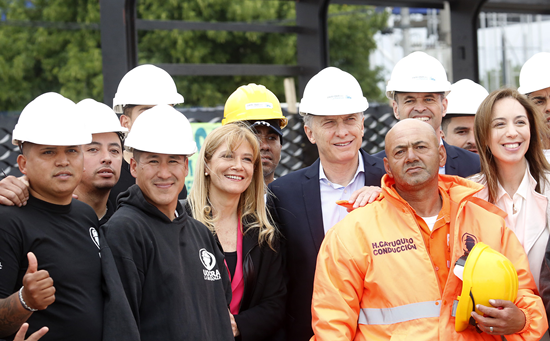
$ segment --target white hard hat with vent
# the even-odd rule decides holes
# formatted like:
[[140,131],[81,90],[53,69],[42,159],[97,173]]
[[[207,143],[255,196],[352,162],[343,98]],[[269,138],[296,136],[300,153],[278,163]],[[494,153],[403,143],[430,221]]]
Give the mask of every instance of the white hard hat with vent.
[[191,155],[197,152],[197,147],[193,137],[191,125],[185,116],[177,110],[168,105],[158,105],[145,111],[137,117],[125,141],[125,147],[131,151],[135,149],[142,151],[154,153],[174,155]]
[[540,52],[531,57],[521,68],[519,79],[520,86],[517,90],[522,94],[527,94],[550,87],[550,52]]
[[364,96],[361,88],[357,80],[350,74],[335,67],[327,67],[311,78],[305,87],[303,97],[300,102],[299,111],[302,116],[307,114],[324,116],[333,115],[344,115],[363,112],[367,109],[369,105],[367,100]]
[[489,94],[487,90],[482,86],[468,79],[463,79],[451,85],[451,92],[447,98],[448,100],[447,115],[475,115],[478,109],[481,104]]
[[113,100],[113,108],[116,113],[122,113],[124,105],[153,105],[168,104],[173,105],[185,102],[183,96],[178,93],[175,83],[171,76],[164,70],[156,66],[148,64],[143,64],[131,70],[123,77],[118,86],[117,91]]
[[390,99],[394,99],[395,92],[435,93],[443,92],[447,96],[451,89],[451,85],[447,78],[447,75],[443,66],[437,59],[423,52],[418,51],[410,54],[399,61],[395,66],[392,72],[391,77],[386,86],[386,96]]
[[61,146],[68,146],[88,144],[92,141],[91,133],[86,127],[81,115],[77,114],[76,104],[72,101],[57,93],[49,92],[39,96],[29,103],[23,110],[13,131],[12,142],[15,145],[25,142],[29,142],[42,145]]
[[121,133],[127,133],[128,129],[121,126],[118,117],[110,107],[104,104],[89,98],[83,100],[76,104],[77,110],[80,115],[82,115],[88,129],[93,134],[106,133],[110,132]]

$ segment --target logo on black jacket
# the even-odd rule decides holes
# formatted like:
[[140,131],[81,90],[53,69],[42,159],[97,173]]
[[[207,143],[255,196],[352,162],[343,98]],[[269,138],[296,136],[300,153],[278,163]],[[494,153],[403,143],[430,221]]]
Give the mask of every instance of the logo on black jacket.
[[89,232],[91,238],[95,245],[100,249],[99,236],[97,231],[94,227],[90,227]]
[[204,278],[205,280],[214,281],[221,279],[221,275],[218,269],[212,270],[216,264],[216,259],[214,255],[205,249],[203,248],[199,250],[199,258],[205,269],[203,269]]

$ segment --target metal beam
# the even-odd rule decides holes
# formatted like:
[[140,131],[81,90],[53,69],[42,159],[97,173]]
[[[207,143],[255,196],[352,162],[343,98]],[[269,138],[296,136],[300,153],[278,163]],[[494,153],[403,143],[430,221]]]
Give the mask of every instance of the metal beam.
[[299,77],[299,97],[301,97],[306,84],[316,73],[329,65],[329,52],[327,22],[327,16],[330,0],[304,0],[297,1],[295,6],[297,26],[301,27],[305,30],[297,34],[297,56],[298,64],[301,68],[301,73]]
[[157,64],[155,65],[165,70],[171,75],[200,76],[231,76],[235,75],[252,76],[266,75],[285,76],[298,76],[300,73],[300,66],[276,65],[254,64]]
[[482,5],[488,0],[462,0],[450,2],[451,27],[453,76],[454,80],[467,78],[479,83],[478,56],[477,27],[478,21],[478,15]]
[[[550,5],[548,0],[527,0],[523,1],[519,0],[488,0],[483,7],[481,11],[494,12],[523,13],[540,14],[550,14]],[[336,4],[363,5],[390,7],[405,7],[428,8],[436,8],[440,9],[444,8],[444,0],[332,0],[331,3]],[[457,3],[462,0],[449,0],[449,4]]]
[[111,106],[119,82],[126,73],[137,65],[137,33],[135,28],[136,6],[135,0],[100,0],[100,19],[102,62],[104,91],[104,103]]
[[136,22],[136,26],[138,30],[177,30],[216,31],[227,31],[250,32],[281,33],[298,33],[301,31],[299,27],[295,26],[266,24],[260,24],[240,22],[223,23],[221,22],[197,22],[175,21],[145,20],[138,19]]
[[443,9],[444,4],[444,0],[332,0],[331,4],[363,5],[389,7],[405,7],[428,8],[432,8]]
[[488,0],[482,8],[482,11],[487,12],[502,12],[515,13],[538,14],[550,14],[550,2],[547,0],[521,0],[523,1],[515,0]]

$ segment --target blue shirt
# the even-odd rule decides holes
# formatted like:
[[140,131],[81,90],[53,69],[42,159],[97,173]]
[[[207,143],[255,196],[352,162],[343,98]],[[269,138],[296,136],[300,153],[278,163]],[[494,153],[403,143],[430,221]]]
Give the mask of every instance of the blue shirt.
[[345,187],[331,182],[327,179],[323,169],[322,163],[320,163],[319,176],[322,212],[324,229],[325,233],[348,214],[347,209],[334,203],[339,200],[348,200],[353,192],[365,186],[364,162],[360,154],[358,155],[359,161],[355,175],[349,184]]

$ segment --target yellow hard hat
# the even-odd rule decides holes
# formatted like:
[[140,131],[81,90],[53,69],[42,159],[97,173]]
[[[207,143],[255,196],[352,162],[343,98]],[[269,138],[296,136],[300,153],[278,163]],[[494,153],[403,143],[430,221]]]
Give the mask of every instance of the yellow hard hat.
[[271,120],[275,119],[279,120],[280,128],[284,128],[288,122],[287,118],[283,115],[279,101],[275,95],[264,86],[251,83],[251,84],[239,87],[235,92],[233,92],[227,100],[224,107],[224,117],[222,121],[222,125],[238,121],[246,121]]
[[[516,299],[519,285],[517,272],[510,260],[500,253],[492,249],[486,244],[479,242],[473,247],[471,251],[466,257],[463,270],[463,282],[461,295],[458,298],[458,304],[455,317],[455,330],[458,332],[464,331],[468,326],[471,316],[471,312],[475,310],[478,314],[484,315],[475,308],[477,304],[492,307],[488,300],[493,299],[506,300],[514,302]],[[465,255],[457,261],[455,268],[460,267]]]

